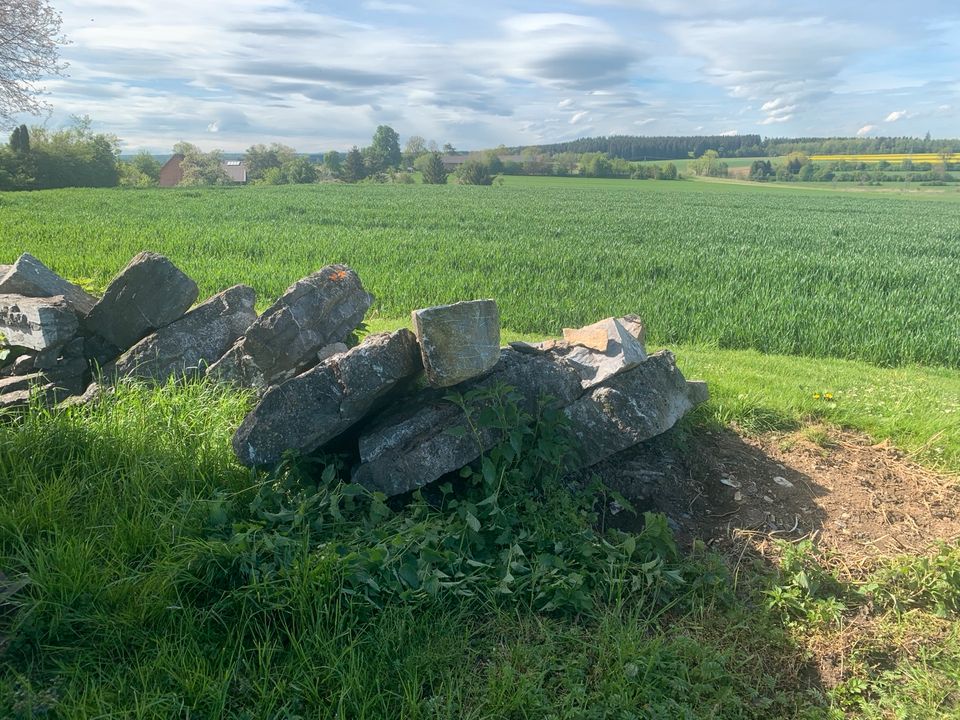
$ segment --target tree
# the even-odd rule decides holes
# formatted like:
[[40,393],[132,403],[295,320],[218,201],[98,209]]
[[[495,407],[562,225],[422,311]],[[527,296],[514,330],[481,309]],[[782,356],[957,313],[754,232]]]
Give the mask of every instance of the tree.
[[29,153],[30,147],[29,131],[25,124],[21,124],[12,131],[9,144],[11,150],[18,155],[25,155]]
[[258,144],[254,145],[247,149],[244,158],[247,164],[247,176],[249,180],[253,181],[262,179],[266,171],[271,168],[280,168],[285,164],[296,157],[296,151],[291,147],[277,143],[273,143],[269,146]]
[[479,161],[475,160],[468,160],[460,166],[458,173],[458,177],[460,184],[473,185],[492,185],[493,179],[486,165]]
[[353,146],[347,154],[346,158],[343,164],[341,175],[343,180],[347,182],[358,182],[366,177],[366,169],[364,164],[363,155],[357,146]]
[[754,160],[750,167],[749,176],[751,180],[762,182],[767,180],[775,176],[775,170],[769,160]]
[[719,160],[719,153],[713,149],[708,149],[696,160],[690,163],[688,167],[698,176],[717,177],[726,177],[728,173],[728,167],[726,163]]
[[336,175],[340,173],[342,166],[342,161],[341,154],[335,150],[330,150],[324,156],[323,163],[331,174]]
[[420,156],[414,163],[416,169],[422,173],[423,184],[445,184],[447,181],[447,173],[442,161],[440,153],[433,152]]
[[399,142],[399,135],[394,129],[386,125],[379,125],[376,130],[373,137],[371,146],[367,149],[370,157],[370,169],[372,173],[382,172],[391,168],[399,167],[402,157]]
[[146,150],[141,150],[133,159],[130,164],[140,172],[154,182],[158,182],[161,168],[162,166],[156,158]]
[[317,181],[317,170],[307,157],[295,157],[285,162],[280,169],[281,176],[284,182],[290,184],[308,184]]
[[38,82],[45,76],[60,74],[67,67],[59,62],[58,45],[65,41],[60,32],[62,21],[60,14],[53,9],[46,0],[0,0],[0,123],[10,122],[15,114],[22,112],[37,114],[49,106],[39,98],[43,91]]
[[183,175],[180,185],[226,185],[232,182],[223,167],[222,151],[214,150],[208,153],[203,152],[197,147],[187,142],[179,142],[173,148],[175,154],[181,154],[184,158],[180,165]]
[[677,166],[672,162],[666,164],[662,170],[661,179],[668,180],[677,180],[679,175]]
[[416,159],[427,152],[426,140],[422,136],[414,135],[409,138],[404,148],[403,157],[404,163],[408,165],[412,165]]

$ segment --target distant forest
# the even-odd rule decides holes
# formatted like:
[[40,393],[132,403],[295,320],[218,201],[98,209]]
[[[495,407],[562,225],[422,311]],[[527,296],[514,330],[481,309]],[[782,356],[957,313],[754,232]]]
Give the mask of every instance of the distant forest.
[[[843,138],[763,138],[759,135],[682,136],[617,136],[585,138],[567,142],[536,146],[539,152],[552,155],[566,152],[579,153],[605,153],[611,157],[629,160],[671,160],[699,157],[708,150],[716,150],[721,157],[756,157],[785,155],[795,151],[811,154],[927,153],[934,153],[946,150],[960,151],[960,140],[907,137]],[[511,152],[519,154],[528,148],[522,147],[509,148]]]

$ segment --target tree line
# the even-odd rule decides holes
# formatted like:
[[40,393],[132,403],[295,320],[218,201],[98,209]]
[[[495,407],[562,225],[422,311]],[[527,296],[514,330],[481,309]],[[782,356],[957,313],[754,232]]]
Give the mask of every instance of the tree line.
[[90,118],[78,116],[70,127],[55,131],[39,128],[28,129],[26,125],[20,125],[13,130],[7,147],[0,146],[0,190],[26,190],[71,187],[108,187],[117,185],[120,177],[118,161],[120,141],[113,135],[92,132]]
[[960,148],[960,139],[934,139],[928,134],[923,138],[912,137],[814,138],[762,138],[756,134],[699,136],[603,136],[577,139],[573,141],[536,146],[522,146],[510,148],[509,152],[515,154],[531,152],[552,156],[567,153],[602,153],[614,158],[629,160],[674,160],[700,157],[709,150],[716,151],[719,157],[771,157],[787,155],[792,152],[802,152],[808,155],[831,154],[928,153],[940,152],[946,147]]

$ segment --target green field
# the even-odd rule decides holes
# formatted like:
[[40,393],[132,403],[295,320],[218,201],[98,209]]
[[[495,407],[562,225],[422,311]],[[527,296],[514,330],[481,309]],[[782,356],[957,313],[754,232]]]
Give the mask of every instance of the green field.
[[[250,401],[239,393],[202,384],[126,387],[103,403],[54,414],[35,408],[20,421],[0,423],[0,572],[0,717],[23,718],[564,718],[577,719],[951,718],[960,713],[960,549],[954,541],[934,557],[889,559],[855,572],[807,547],[785,546],[772,566],[749,554],[724,560],[702,546],[680,552],[655,518],[640,534],[600,533],[591,499],[558,492],[552,475],[497,463],[505,489],[494,501],[479,472],[454,502],[388,507],[339,483],[336,463],[323,459],[324,476],[295,465],[271,475],[252,473],[235,462],[228,441]],[[651,345],[671,346],[685,375],[709,381],[712,400],[683,425],[676,442],[722,426],[753,434],[826,422],[889,439],[929,466],[960,474],[960,197],[898,197],[729,183],[510,178],[501,187],[327,186],[188,190],[72,190],[0,195],[0,264],[31,251],[58,271],[99,291],[133,254],[146,248],[167,254],[209,294],[240,281],[256,287],[263,308],[294,280],[331,261],[351,264],[379,299],[367,324],[373,331],[403,325],[415,307],[479,296],[498,299],[506,338],[540,336],[616,313],[637,312],[649,323]],[[844,681],[827,688],[816,673],[818,655],[838,646],[846,653]],[[531,455],[549,449],[550,436],[525,440]],[[492,552],[507,527],[514,535],[508,550]],[[10,595],[9,578],[30,581]]]
[[378,299],[374,312],[386,318],[406,316],[412,308],[471,297],[493,297],[500,303],[503,326],[519,332],[551,332],[613,314],[636,312],[648,321],[651,340],[661,344],[694,343],[783,354],[858,359],[884,365],[921,364],[960,368],[960,204],[953,196],[938,202],[824,192],[813,197],[786,189],[714,183],[521,178],[496,187],[369,186],[255,187],[221,190],[69,190],[0,197],[0,262],[9,262],[28,249],[62,273],[101,286],[135,253],[145,248],[170,255],[210,293],[240,281],[253,285],[265,305],[297,278],[328,262],[345,262],[356,268]]

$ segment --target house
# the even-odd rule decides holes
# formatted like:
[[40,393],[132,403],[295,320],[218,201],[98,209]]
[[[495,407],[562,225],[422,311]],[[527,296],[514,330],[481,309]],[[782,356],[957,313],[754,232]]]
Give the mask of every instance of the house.
[[[183,178],[182,162],[185,157],[181,154],[175,154],[163,165],[160,171],[159,182],[159,187],[173,187],[179,184]],[[247,165],[245,161],[239,160],[227,160],[220,163],[223,169],[233,183],[247,183]]]
[[183,154],[175,154],[162,166],[159,176],[159,187],[174,187],[182,180],[183,176],[181,165],[184,158]]

